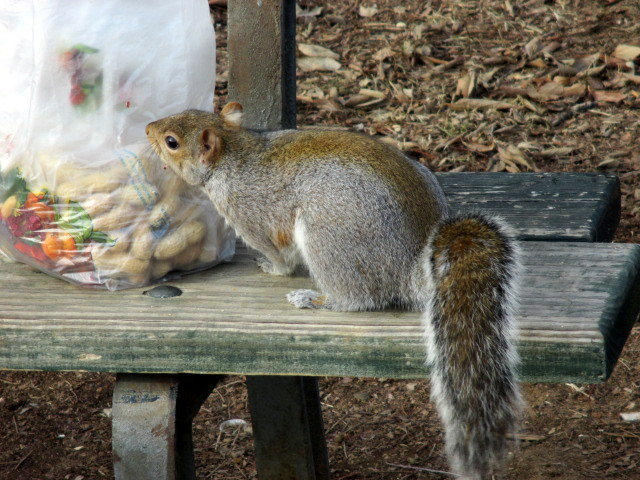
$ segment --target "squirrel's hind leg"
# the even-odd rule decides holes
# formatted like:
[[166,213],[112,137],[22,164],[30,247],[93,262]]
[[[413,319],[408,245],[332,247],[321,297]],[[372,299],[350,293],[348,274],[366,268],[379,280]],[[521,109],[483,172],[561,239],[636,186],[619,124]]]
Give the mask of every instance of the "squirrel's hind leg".
[[298,308],[322,308],[337,311],[354,311],[375,310],[385,307],[389,302],[379,290],[378,278],[368,265],[362,263],[360,258],[362,253],[353,248],[354,242],[348,233],[344,234],[334,226],[323,224],[324,216],[319,214],[320,219],[316,223],[315,217],[310,215],[303,220],[300,216],[296,221],[294,231],[295,242],[304,263],[321,293],[311,290],[296,290],[287,295],[288,301]]
[[260,256],[256,258],[256,262],[260,269],[264,272],[272,275],[283,276],[288,276],[292,274],[295,268],[295,265],[291,265],[284,262],[285,261],[277,262],[273,261],[265,256]]

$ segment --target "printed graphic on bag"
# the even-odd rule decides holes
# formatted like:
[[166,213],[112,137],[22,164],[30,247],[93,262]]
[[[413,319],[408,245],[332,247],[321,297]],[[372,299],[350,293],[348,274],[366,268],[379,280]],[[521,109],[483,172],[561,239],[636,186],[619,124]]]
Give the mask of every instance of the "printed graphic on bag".
[[102,98],[102,71],[93,60],[92,56],[100,52],[98,49],[82,44],[78,44],[60,54],[60,65],[70,75],[70,85],[69,100],[74,106],[95,109],[100,106]]

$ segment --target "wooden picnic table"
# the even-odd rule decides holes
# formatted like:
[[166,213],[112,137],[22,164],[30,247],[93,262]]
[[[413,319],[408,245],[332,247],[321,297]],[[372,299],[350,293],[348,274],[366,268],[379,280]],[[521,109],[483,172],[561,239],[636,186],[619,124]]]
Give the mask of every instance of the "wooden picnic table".
[[[242,248],[232,262],[171,282],[182,290],[182,296],[160,299],[144,295],[144,288],[111,293],[77,288],[17,264],[0,264],[0,370],[82,370],[118,373],[113,400],[113,442],[115,475],[118,480],[195,479],[191,423],[200,406],[224,374],[246,374],[258,472],[260,480],[329,479],[329,472],[317,381],[318,376],[421,378],[427,377],[418,313],[395,311],[348,313],[296,310],[283,299],[287,291],[312,285],[303,275],[286,278],[269,276],[261,272]],[[513,226],[523,242],[525,272],[518,321],[521,328],[519,347],[523,358],[522,377],[529,381],[599,382],[610,375],[640,307],[639,246],[598,243],[611,240],[621,214],[619,181],[613,176],[592,174],[437,174],[455,211],[476,210],[498,214]],[[244,104],[248,127],[275,129],[295,126],[295,6],[293,0],[254,2],[237,0],[229,4],[229,97]],[[29,291],[28,301],[11,293],[16,291]]]
[[[78,370],[118,372],[113,405],[114,466],[117,479],[195,478],[190,424],[198,409],[224,373],[247,375],[260,479],[310,479],[329,478],[316,376],[419,378],[427,377],[419,313],[395,311],[347,313],[292,308],[283,298],[289,290],[312,286],[306,276],[276,277],[261,272],[243,247],[232,262],[171,282],[182,290],[182,296],[162,299],[143,294],[148,289],[135,289],[114,293],[81,289],[18,264],[0,263],[0,369],[25,370]],[[569,381],[579,383],[603,381],[611,373],[638,312],[640,246],[590,242],[596,239],[609,239],[618,219],[606,216],[620,204],[616,178],[603,175],[537,174],[443,174],[439,175],[455,211],[476,207],[484,202],[514,225],[519,237],[571,240],[575,241],[523,241],[524,276],[518,321],[521,329],[519,349],[523,359],[522,378],[527,381]],[[517,205],[531,201],[553,208],[531,209],[528,222],[522,220]],[[492,193],[512,190],[518,176],[526,185],[500,204]],[[574,211],[571,227],[564,228],[564,210]],[[560,195],[549,187],[557,182],[563,184]],[[28,298],[10,294],[14,291],[29,292]]]

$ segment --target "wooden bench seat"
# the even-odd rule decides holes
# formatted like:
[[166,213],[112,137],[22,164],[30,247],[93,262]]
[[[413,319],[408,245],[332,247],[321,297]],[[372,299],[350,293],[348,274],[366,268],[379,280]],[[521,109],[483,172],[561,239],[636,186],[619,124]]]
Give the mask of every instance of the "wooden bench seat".
[[[0,291],[28,292],[28,298],[11,294],[0,299],[0,368],[39,370],[80,370],[141,373],[172,373],[335,376],[411,378],[427,377],[419,313],[394,311],[346,313],[295,309],[286,302],[285,294],[294,288],[314,288],[309,277],[275,277],[261,272],[247,253],[241,253],[230,263],[173,282],[184,291],[180,297],[161,299],[143,295],[144,288],[112,293],[79,289],[16,264],[3,264],[0,269]],[[523,380],[595,382],[605,379],[611,371],[638,311],[640,245],[527,242],[523,243],[523,273],[519,319]]]
[[[124,372],[165,372],[379,376],[402,378],[425,376],[418,312],[365,312],[346,315],[334,312],[298,310],[288,305],[283,296],[292,289],[313,286],[307,277],[281,278],[262,274],[246,254],[240,254],[232,263],[180,279],[177,283],[185,292],[180,298],[156,299],[141,295],[142,289],[111,294],[74,287],[16,264],[0,264],[0,291],[28,292],[28,300],[22,295],[4,295],[0,301],[0,369],[84,370]],[[636,307],[632,301],[636,286],[637,246],[628,245],[599,245],[577,242],[610,238],[618,223],[620,198],[618,178],[609,175],[564,173],[524,174],[488,173],[437,174],[454,211],[483,210],[507,219],[520,239],[570,240],[576,243],[525,242],[524,247],[525,274],[521,312],[523,376],[529,380],[598,382],[612,371]],[[568,221],[564,211],[576,213]]]
[[523,173],[515,174],[474,172],[470,173],[436,173],[454,212],[480,211],[501,216],[518,231],[519,238],[523,240],[568,241],[611,241],[618,225],[620,214],[620,185],[616,176],[593,173]]

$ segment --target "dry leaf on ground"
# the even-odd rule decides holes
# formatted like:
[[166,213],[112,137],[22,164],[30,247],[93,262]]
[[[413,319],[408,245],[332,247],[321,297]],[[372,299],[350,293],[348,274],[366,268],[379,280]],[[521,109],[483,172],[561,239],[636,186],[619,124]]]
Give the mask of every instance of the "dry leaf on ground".
[[302,8],[298,5],[296,5],[296,16],[299,18],[311,18],[319,16],[322,12],[324,8],[320,6],[312,8],[308,10],[306,10]]
[[297,46],[300,52],[304,55],[310,57],[325,57],[329,58],[338,59],[339,55],[333,51],[327,48],[318,45],[299,43],[298,42]]
[[529,41],[524,47],[524,51],[528,58],[534,58],[542,48],[540,37],[535,37]]
[[458,97],[461,96],[465,98],[472,96],[476,88],[477,78],[475,72],[470,72],[458,80],[454,97]]
[[640,75],[636,75],[628,73],[622,72],[616,72],[614,76],[610,81],[611,85],[618,87],[622,87],[628,83],[632,83],[640,85]]
[[523,151],[514,145],[510,145],[505,148],[498,147],[498,155],[501,161],[505,163],[507,172],[517,173],[523,170],[524,166],[524,170],[539,171],[535,164],[529,159],[527,157]]
[[387,47],[386,47],[376,52],[372,57],[373,59],[377,61],[382,61],[386,59],[387,58],[394,56],[394,52],[391,48]]
[[372,17],[378,12],[378,8],[377,5],[368,6],[362,5],[359,8],[359,15],[362,17]]
[[519,108],[518,106],[505,101],[501,101],[486,99],[463,98],[456,101],[456,102],[449,104],[450,108],[455,111],[471,110],[476,109],[495,109],[500,110],[504,109]]
[[617,46],[612,54],[613,56],[626,61],[632,61],[636,59],[640,54],[640,47],[636,46],[622,44]]
[[531,87],[526,90],[526,95],[531,99],[544,102],[552,100],[556,100],[562,97],[567,97],[576,95],[581,96],[585,94],[586,90],[586,86],[582,83],[577,83],[566,87],[561,84],[554,81],[550,81],[538,89]]
[[407,151],[413,149],[419,149],[419,145],[415,142],[409,141],[401,141],[389,136],[379,137],[377,138],[382,142],[395,147],[402,151]]
[[550,158],[567,156],[576,151],[577,149],[574,147],[555,147],[552,148],[541,150],[535,153],[537,156]]
[[297,60],[297,65],[301,70],[305,72],[320,71],[336,71],[341,68],[341,63],[332,58],[326,57],[302,57]]
[[593,96],[594,100],[602,102],[613,103],[620,103],[626,99],[627,95],[622,92],[618,91],[606,90],[595,90],[591,92]]
[[618,158],[609,157],[604,160],[598,163],[597,167],[602,169],[613,168],[614,168],[619,165],[620,161]]
[[602,54],[598,53],[577,57],[571,67],[578,73],[582,71],[593,67],[599,60]]
[[490,144],[484,144],[472,141],[461,140],[461,143],[471,151],[478,153],[487,153],[493,151],[496,147],[495,142],[491,142]]
[[620,415],[623,421],[628,422],[640,422],[640,411],[635,411],[637,412],[621,412]]
[[342,110],[341,105],[332,98],[312,98],[308,96],[302,95],[298,95],[296,98],[298,102],[300,102],[316,106],[319,111],[323,111],[327,112],[334,113],[338,112]]
[[358,93],[349,97],[345,102],[345,106],[350,107],[367,108],[376,105],[380,104],[386,100],[386,95],[384,92],[368,89],[361,89]]

